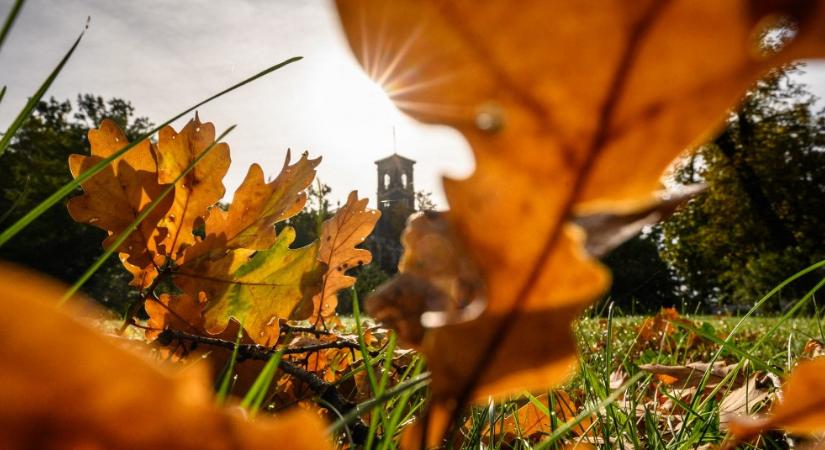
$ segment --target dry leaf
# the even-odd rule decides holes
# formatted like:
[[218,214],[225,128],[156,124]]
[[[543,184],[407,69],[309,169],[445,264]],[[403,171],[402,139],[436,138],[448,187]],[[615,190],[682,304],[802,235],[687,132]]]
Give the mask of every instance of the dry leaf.
[[[108,236],[102,243],[107,249],[121,232],[125,231],[150,202],[159,196],[163,188],[158,182],[156,174],[156,163],[149,140],[144,140],[122,156],[113,161],[110,165],[81,184],[85,194],[68,200],[68,211],[75,221],[91,224],[108,232]],[[150,266],[157,251],[155,239],[166,234],[157,228],[158,223],[172,204],[172,197],[168,195],[149,215],[118,249],[123,260],[140,267]],[[88,137],[91,147],[91,156],[72,154],[69,159],[69,165],[72,175],[76,177],[129,144],[124,132],[111,120],[104,119],[98,129],[89,130]]]
[[363,242],[372,231],[381,215],[379,211],[367,209],[368,198],[358,199],[357,190],[349,194],[346,204],[337,210],[333,217],[323,223],[321,233],[318,259],[327,266],[319,294],[313,298],[313,316],[317,320],[334,315],[337,304],[337,296],[338,292],[354,285],[356,281],[354,277],[346,275],[347,270],[371,263],[372,254],[367,250],[355,247]]
[[0,266],[0,326],[4,331],[0,336],[2,355],[0,366],[0,401],[4,406],[0,418],[0,448],[9,449],[107,448],[130,449],[165,448],[188,449],[261,449],[273,447],[303,449],[332,448],[325,436],[324,425],[315,415],[303,412],[286,414],[277,418],[248,421],[237,410],[215,408],[211,384],[202,370],[192,370],[175,375],[162,371],[147,360],[123,349],[76,319],[75,304],[58,311],[54,306],[67,288],[28,272],[8,266]]
[[[230,165],[229,148],[226,143],[219,143],[187,174],[175,183],[174,203],[159,225],[167,230],[166,238],[158,243],[164,247],[164,253],[173,260],[180,258],[182,251],[197,242],[193,231],[196,227],[196,222],[207,214],[208,209],[222,198],[225,192],[222,180]],[[170,184],[215,140],[215,129],[213,123],[201,123],[197,115],[193,121],[189,121],[179,134],[167,125],[159,133],[157,157],[157,180],[163,184]]]
[[[823,53],[825,8],[821,2],[679,1],[666,2],[584,1],[571,2],[523,1],[515,7],[509,2],[390,0],[337,0],[337,6],[350,46],[366,71],[385,88],[398,106],[418,120],[454,126],[467,138],[475,154],[476,170],[467,180],[445,180],[445,191],[452,209],[446,218],[485,279],[487,310],[475,320],[428,330],[421,345],[430,366],[435,408],[452,409],[451,400],[485,399],[525,388],[538,388],[565,380],[576,355],[568,325],[587,304],[605,290],[609,279],[604,269],[583,254],[583,236],[566,223],[574,211],[579,215],[605,211],[631,213],[649,205],[663,171],[681,151],[708,138],[749,85],[772,66]],[[760,51],[758,39],[772,17],[787,17],[797,25],[794,41],[775,53]],[[450,415],[433,411],[429,443],[435,443]]]
[[693,185],[676,192],[663,192],[657,193],[657,200],[651,205],[638,211],[628,214],[599,213],[578,217],[573,221],[584,229],[587,235],[585,247],[591,255],[601,258],[620,245],[640,233],[645,226],[657,223],[669,217],[682,205],[705,190],[706,185]]
[[[148,140],[142,143],[83,184],[85,194],[70,201],[69,209],[75,219],[96,225],[110,232],[107,243],[126,228],[148,204],[159,197],[164,184],[175,182],[174,195],[160,204],[118,250],[124,267],[135,277],[131,283],[142,290],[153,289],[160,274],[170,275],[180,294],[165,294],[148,302],[146,309],[150,317],[149,339],[157,337],[159,331],[168,327],[196,334],[224,334],[232,319],[238,321],[255,344],[271,346],[279,339],[279,320],[308,318],[312,312],[314,296],[323,290],[329,317],[337,291],[354,283],[354,279],[343,275],[346,266],[369,262],[370,251],[355,248],[372,230],[378,217],[378,212],[366,209],[366,199],[359,200],[354,192],[346,206],[324,225],[325,235],[333,241],[322,246],[317,242],[299,249],[290,248],[296,233],[290,226],[276,234],[275,224],[297,214],[306,202],[305,190],[312,182],[320,159],[311,160],[306,153],[293,165],[288,151],[281,173],[275,180],[266,183],[260,166],[252,164],[227,213],[214,207],[224,194],[222,179],[229,167],[229,146],[219,142],[187,173],[188,168],[215,140],[215,129],[212,123],[201,123],[197,115],[178,133],[170,126],[162,128],[155,152]],[[104,121],[98,130],[91,130],[92,157],[73,155],[70,164],[74,176],[127,144],[125,136],[112,121]],[[327,264],[335,265],[326,276]]]
[[770,374],[755,374],[750,377],[747,382],[727,394],[719,405],[720,427],[724,430],[728,429],[728,424],[737,417],[744,416],[759,412],[762,408],[774,401],[776,397],[776,390],[779,386],[778,379],[774,376]]
[[[708,370],[709,374],[705,384],[705,388],[711,388],[722,382],[729,372],[735,369],[737,365],[728,365],[723,361],[717,361],[709,368],[709,364],[702,362],[695,362],[684,365],[672,366],[656,364],[650,364],[640,365],[639,369],[656,375],[659,380],[664,383],[679,388],[697,387],[700,383]],[[735,385],[738,385],[744,382],[744,377],[740,372],[737,378],[730,381]]]
[[825,357],[811,360],[802,361],[791,373],[782,390],[782,396],[780,401],[769,413],[766,417],[759,419],[749,419],[739,418],[731,420],[728,425],[733,436],[739,440],[743,440],[755,435],[763,430],[780,427],[790,432],[800,434],[811,434],[825,432],[825,379],[822,375],[825,370]]

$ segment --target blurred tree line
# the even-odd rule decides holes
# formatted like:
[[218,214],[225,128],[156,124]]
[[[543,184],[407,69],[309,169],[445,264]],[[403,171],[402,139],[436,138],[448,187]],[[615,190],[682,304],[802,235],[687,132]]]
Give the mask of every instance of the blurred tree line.
[[[730,114],[725,126],[715,139],[692,152],[677,164],[669,181],[678,186],[704,182],[708,188],[669,218],[616,250],[604,260],[613,269],[615,281],[610,297],[625,310],[648,312],[663,306],[676,306],[685,311],[720,312],[740,312],[747,309],[783,280],[825,257],[825,240],[822,227],[825,222],[825,109],[817,110],[816,97],[793,76],[800,68],[791,67],[772,73],[761,81],[746,95],[739,109]],[[822,275],[821,271],[783,289],[778,300],[770,303],[767,312],[777,312],[805,294]]]
[[[821,227],[825,220],[825,110],[816,110],[816,97],[792,75],[800,69],[793,67],[770,74],[749,92],[738,110],[731,113],[719,136],[679,160],[667,182],[675,186],[704,182],[708,189],[686,204],[665,222],[649,228],[602,259],[614,272],[614,284],[602,307],[610,300],[625,313],[648,313],[672,305],[685,312],[715,312],[744,310],[785,278],[825,257],[825,242]],[[72,178],[66,162],[70,153],[88,153],[87,131],[105,117],[115,120],[132,140],[152,127],[148,119],[137,116],[130,102],[84,94],[73,102],[52,100],[41,102],[32,116],[14,138],[0,165],[0,227],[7,227]],[[72,221],[63,203],[51,209],[0,250],[1,258],[25,265],[73,283],[102,251],[103,231]],[[398,241],[409,211],[397,215],[388,209],[383,220],[392,227],[391,243],[372,239],[365,244],[375,255],[371,264],[355,269],[357,296],[362,299],[395,272],[400,245]],[[123,310],[133,299],[128,276],[113,257],[84,288],[89,295],[117,310]],[[335,212],[329,201],[330,188],[320,182],[310,187],[306,209],[285,223],[297,229],[296,248],[317,239],[320,224]],[[790,285],[770,307],[775,311],[807,292],[815,279]],[[435,208],[429,192],[416,193],[417,211]],[[342,293],[338,311],[351,311],[351,293]]]
[[[147,118],[135,116],[134,107],[127,101],[115,98],[108,100],[90,94],[78,95],[76,102],[54,100],[41,101],[29,119],[13,138],[7,151],[0,159],[0,229],[8,227],[65,184],[72,180],[68,167],[68,156],[73,153],[89,153],[87,132],[105,118],[113,119],[131,140],[150,130],[153,126]],[[69,283],[76,281],[102,252],[102,242],[107,233],[96,228],[74,222],[67,213],[65,199],[45,213],[0,249],[0,258],[30,267]],[[83,288],[86,293],[116,310],[123,311],[135,297],[128,286],[130,278],[116,258],[111,258]],[[75,195],[82,193],[78,187]]]

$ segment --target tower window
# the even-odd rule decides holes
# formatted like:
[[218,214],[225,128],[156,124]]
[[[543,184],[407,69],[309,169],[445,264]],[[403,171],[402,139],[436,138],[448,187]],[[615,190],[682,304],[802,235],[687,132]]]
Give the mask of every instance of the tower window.
[[383,179],[384,189],[388,189],[390,184],[390,176],[389,174],[385,174]]
[[402,173],[401,180],[402,186],[403,188],[407,188],[407,175],[405,172],[403,175]]

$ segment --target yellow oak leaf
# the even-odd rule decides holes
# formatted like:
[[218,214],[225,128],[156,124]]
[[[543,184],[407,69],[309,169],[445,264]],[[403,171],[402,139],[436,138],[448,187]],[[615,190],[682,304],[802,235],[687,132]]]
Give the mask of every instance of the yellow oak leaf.
[[318,251],[317,242],[298,249],[289,248],[295,238],[295,230],[287,226],[278,235],[276,240],[270,248],[258,251],[243,249],[231,250],[221,257],[200,259],[190,265],[183,266],[174,278],[175,284],[193,298],[203,299],[206,303],[204,314],[204,327],[210,334],[218,334],[224,331],[232,318],[240,322],[254,342],[261,345],[272,346],[279,340],[279,319],[307,319],[312,314],[312,297],[319,292],[324,267],[317,261]]
[[[432,372],[433,404],[428,442],[435,444],[457,407],[469,401],[559,383],[567,377],[576,358],[569,322],[608,286],[608,273],[582,250],[583,235],[568,223],[572,216],[599,212],[632,213],[652,204],[662,171],[685,149],[709,138],[751,83],[771,68],[795,59],[825,55],[825,2],[773,2],[689,0],[632,2],[620,1],[556,1],[490,2],[418,0],[336,0],[340,17],[352,50],[366,71],[383,87],[402,110],[424,122],[453,125],[471,144],[476,164],[475,172],[465,180],[445,179],[444,187],[451,209],[447,217],[456,236],[481,273],[485,287],[486,310],[476,319],[428,330],[421,346]],[[766,50],[759,39],[774,26],[793,22],[794,39],[779,48]]]
[[0,359],[0,398],[5,412],[0,414],[0,448],[12,450],[32,449],[101,448],[135,449],[162,448],[213,450],[286,448],[297,449],[331,449],[322,420],[310,412],[298,411],[255,421],[246,420],[236,408],[221,409],[215,406],[211,383],[200,365],[178,374],[163,370],[144,357],[126,350],[81,321],[77,307],[82,299],[76,298],[60,311],[54,306],[65,291],[65,287],[35,274],[5,265],[0,265]]
[[205,222],[206,238],[185,252],[183,263],[213,252],[229,248],[266,249],[276,240],[275,223],[288,219],[301,211],[306,201],[306,189],[313,181],[320,158],[310,159],[306,153],[294,164],[290,165],[290,152],[287,153],[283,168],[276,178],[268,184],[264,179],[263,171],[259,165],[253,164],[250,168],[246,177],[235,193],[228,211],[224,212],[218,208],[213,208]]
[[379,211],[367,209],[368,198],[358,199],[357,191],[353,191],[349,195],[345,205],[338,209],[334,216],[323,223],[321,232],[318,257],[319,261],[326,265],[326,269],[319,294],[313,297],[313,316],[317,320],[334,315],[337,304],[337,296],[338,292],[354,285],[356,278],[346,275],[347,270],[371,263],[372,255],[368,250],[357,248],[372,231],[381,215]]
[[[183,250],[197,242],[194,232],[198,220],[203,220],[208,210],[222,198],[225,192],[222,180],[230,165],[229,146],[224,143],[219,143],[187,174],[176,182],[173,203],[159,225],[167,231],[166,236],[158,243],[164,247],[163,253],[173,260],[180,259]],[[193,163],[195,159],[215,141],[215,129],[212,123],[201,123],[197,115],[178,134],[172,127],[165,127],[160,131],[157,147],[157,179],[161,184],[170,184]]]
[[[104,247],[109,247],[121,232],[125,231],[150,202],[160,196],[163,187],[157,182],[157,166],[149,140],[144,140],[122,156],[113,161],[110,165],[81,184],[85,194],[68,200],[68,211],[75,221],[91,224],[108,232],[108,236],[103,242]],[[172,199],[170,195],[158,205],[125,240],[118,250],[130,264],[143,268],[151,265],[157,250],[155,239],[163,235],[157,228],[158,222],[170,207]],[[89,130],[88,136],[91,147],[91,156],[72,154],[69,159],[69,165],[72,175],[76,177],[104,159],[129,144],[127,137],[113,121],[107,119],[102,121],[98,129]]]

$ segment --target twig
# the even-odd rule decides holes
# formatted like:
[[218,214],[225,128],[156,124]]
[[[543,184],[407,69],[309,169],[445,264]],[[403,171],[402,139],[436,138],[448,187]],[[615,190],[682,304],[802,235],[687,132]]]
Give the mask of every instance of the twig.
[[[212,346],[230,349],[234,349],[235,343],[224,339],[214,338],[192,334],[177,330],[167,329],[158,336],[158,340],[165,345],[174,340],[184,340]],[[344,339],[335,341],[284,349],[281,354],[295,354],[316,352],[327,349],[359,349],[358,343]],[[280,350],[276,348],[252,344],[241,344],[238,348],[238,356],[242,361],[246,359],[268,361],[271,356]]]
[[281,331],[289,333],[306,333],[313,334],[317,336],[324,335],[332,335],[332,331],[315,328],[311,326],[294,326],[282,323],[278,326],[280,326]]
[[[304,383],[326,404],[345,415],[358,406],[345,399],[335,386],[325,381],[313,373],[308,371],[285,360],[281,360],[278,366],[280,370]],[[176,330],[166,329],[159,335],[158,341],[166,346],[174,340],[184,340],[229,349],[234,349],[235,343],[227,340],[196,335]],[[279,350],[258,345],[243,344],[238,346],[238,360],[248,359],[268,361],[271,356]],[[347,340],[342,340],[326,343],[285,349],[282,354],[307,353],[332,348],[358,348],[358,344]],[[353,441],[357,444],[364,445],[370,428],[359,419],[353,422],[350,428]]]

